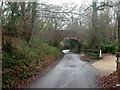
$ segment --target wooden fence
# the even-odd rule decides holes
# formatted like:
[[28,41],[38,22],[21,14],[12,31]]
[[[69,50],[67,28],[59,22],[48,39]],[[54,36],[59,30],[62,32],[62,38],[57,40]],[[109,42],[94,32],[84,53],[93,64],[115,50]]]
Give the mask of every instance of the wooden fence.
[[85,54],[89,56],[90,59],[100,59],[101,58],[100,55],[100,51],[98,50],[86,49],[85,52]]

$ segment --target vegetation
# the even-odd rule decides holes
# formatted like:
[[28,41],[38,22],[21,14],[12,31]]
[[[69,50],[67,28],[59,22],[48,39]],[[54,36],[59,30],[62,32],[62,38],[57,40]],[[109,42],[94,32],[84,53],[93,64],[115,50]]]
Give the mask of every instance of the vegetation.
[[[41,72],[47,68],[50,65],[58,58],[62,55],[61,49],[55,44],[51,44],[49,39],[42,38],[44,34],[45,37],[44,30],[47,27],[43,26],[42,28],[42,24],[36,25],[34,24],[38,21],[37,14],[37,9],[38,3],[36,2],[27,2],[29,3],[21,2],[20,3],[14,2],[7,2],[1,4],[3,5],[2,11],[3,9],[2,20],[2,34],[3,32],[2,41],[2,57],[3,55],[2,62],[2,87],[5,88],[21,88],[25,86],[21,85],[29,82],[27,81],[37,75],[38,71],[39,73]],[[40,34],[35,35],[36,32]],[[58,43],[57,41],[57,44],[59,44],[61,38]],[[34,32],[35,29],[37,31],[35,32]],[[39,30],[38,32],[37,30],[38,28]],[[54,33],[53,37],[55,35]]]
[[105,53],[109,53],[116,54],[118,51],[118,47],[110,45],[106,45],[102,44],[101,47],[102,52]]
[[20,87],[18,82],[27,82],[28,79],[34,76],[37,72],[41,72],[43,70],[61,55],[61,50],[60,44],[66,37],[70,38],[71,37],[75,37],[80,40],[79,41],[73,40],[67,40],[62,44],[65,44],[61,47],[65,49],[69,49],[73,52],[78,52],[82,51],[88,54],[90,58],[94,59],[99,58],[99,50],[101,49],[103,53],[110,53],[114,54],[118,51],[120,51],[120,17],[117,11],[119,11],[120,7],[118,1],[111,0],[109,1],[103,0],[102,2],[98,2],[93,0],[92,3],[84,3],[80,6],[74,3],[65,4],[61,5],[55,5],[42,2],[0,2],[0,29],[2,29],[0,32],[0,36],[2,39],[0,42],[2,42],[2,51],[3,57],[2,62],[3,72],[2,70],[3,78],[3,87]]
[[[39,42],[35,42],[38,40],[33,40],[30,45],[25,41],[18,39],[13,38],[10,43],[9,41],[5,42],[4,41],[3,52],[3,60],[2,64],[3,70],[2,75],[3,73],[3,88],[7,88],[12,87],[16,88],[20,87],[21,83],[26,83],[28,79],[32,78],[33,76],[37,75],[37,72],[41,72],[42,71],[59,57],[61,56],[61,51],[57,48],[47,45],[49,44]],[[14,44],[17,43],[17,45]]]

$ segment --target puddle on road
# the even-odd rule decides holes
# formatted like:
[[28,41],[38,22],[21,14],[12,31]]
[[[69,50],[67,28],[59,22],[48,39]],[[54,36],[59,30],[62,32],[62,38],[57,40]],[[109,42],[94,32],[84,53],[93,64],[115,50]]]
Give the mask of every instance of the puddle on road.
[[68,66],[71,67],[76,67],[78,66],[72,65]]

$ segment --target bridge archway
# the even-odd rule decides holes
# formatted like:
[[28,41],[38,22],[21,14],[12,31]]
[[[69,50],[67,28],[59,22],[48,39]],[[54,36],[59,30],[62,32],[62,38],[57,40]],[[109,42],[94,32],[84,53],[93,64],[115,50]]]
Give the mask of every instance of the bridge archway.
[[77,39],[77,37],[65,37],[64,40],[63,44],[64,42],[64,49],[70,49],[70,51],[77,53],[81,52],[80,51],[81,46],[80,39]]

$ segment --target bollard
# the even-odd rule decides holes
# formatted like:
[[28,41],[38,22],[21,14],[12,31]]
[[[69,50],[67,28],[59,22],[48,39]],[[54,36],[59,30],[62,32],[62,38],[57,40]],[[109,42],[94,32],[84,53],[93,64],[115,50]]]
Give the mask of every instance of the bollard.
[[100,59],[102,56],[101,55],[102,51],[100,49]]

